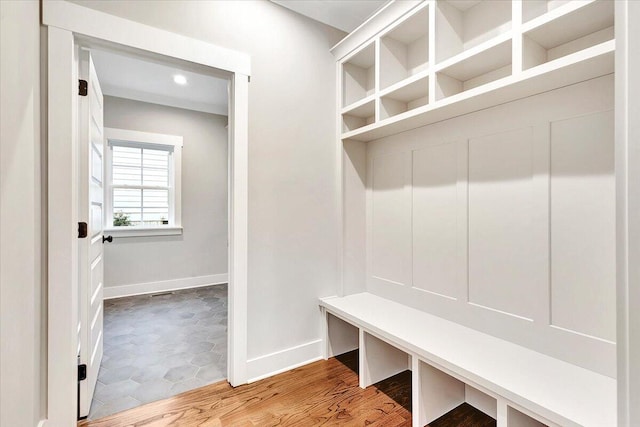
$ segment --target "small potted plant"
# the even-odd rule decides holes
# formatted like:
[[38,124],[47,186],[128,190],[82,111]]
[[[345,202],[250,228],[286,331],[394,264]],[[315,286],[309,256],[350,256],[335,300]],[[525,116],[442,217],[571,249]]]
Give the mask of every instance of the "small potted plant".
[[130,226],[132,225],[130,219],[128,215],[121,211],[114,213],[113,225],[116,226]]

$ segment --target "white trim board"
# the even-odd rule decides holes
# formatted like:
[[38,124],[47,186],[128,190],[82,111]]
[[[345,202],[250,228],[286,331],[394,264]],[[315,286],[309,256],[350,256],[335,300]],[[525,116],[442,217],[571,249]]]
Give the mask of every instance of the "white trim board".
[[42,8],[42,20],[44,25],[68,30],[77,35],[82,35],[174,58],[222,70],[245,75],[251,75],[251,59],[248,54],[218,46],[196,39],[125,19],[65,1],[44,0]]
[[310,342],[279,351],[252,359],[247,360],[247,371],[248,383],[250,383],[273,376],[322,359],[322,350],[323,340],[319,339]]
[[228,284],[228,274],[216,274],[209,275],[169,280],[110,286],[105,286],[103,290],[104,300],[109,299],[163,292],[194,288],[215,285]]

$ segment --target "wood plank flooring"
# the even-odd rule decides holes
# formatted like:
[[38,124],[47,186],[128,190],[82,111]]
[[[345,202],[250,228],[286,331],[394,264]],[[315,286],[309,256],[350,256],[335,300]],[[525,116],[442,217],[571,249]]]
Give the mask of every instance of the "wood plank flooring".
[[463,403],[451,411],[429,424],[428,427],[496,427],[496,420],[485,414],[467,403]]
[[[163,427],[167,426],[204,427],[295,426],[363,426],[406,427],[411,426],[411,371],[406,371],[364,390],[358,387],[357,365],[358,353],[354,351],[327,361],[321,361],[248,385],[232,388],[224,381],[94,421],[81,421],[77,427],[119,427],[130,426]],[[490,425],[474,421],[473,411],[463,408],[466,412],[461,418],[453,413],[452,422],[438,419],[434,427],[480,426],[484,427]]]
[[387,426],[411,426],[411,411],[410,372],[404,373],[385,381],[381,388],[370,387],[366,390],[359,389],[357,373],[352,370],[357,366],[357,351],[326,361],[321,361],[248,385],[232,388],[225,382],[217,383],[94,421],[79,422],[79,427],[160,426],[239,426],[348,426],[352,425]]

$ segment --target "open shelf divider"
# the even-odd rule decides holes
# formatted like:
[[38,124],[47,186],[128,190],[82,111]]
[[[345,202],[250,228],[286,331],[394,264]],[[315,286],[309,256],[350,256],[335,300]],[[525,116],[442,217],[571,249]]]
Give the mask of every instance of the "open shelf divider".
[[360,372],[359,378],[360,388],[364,388],[405,371],[411,368],[410,356],[405,352],[360,328],[360,358],[359,362]]

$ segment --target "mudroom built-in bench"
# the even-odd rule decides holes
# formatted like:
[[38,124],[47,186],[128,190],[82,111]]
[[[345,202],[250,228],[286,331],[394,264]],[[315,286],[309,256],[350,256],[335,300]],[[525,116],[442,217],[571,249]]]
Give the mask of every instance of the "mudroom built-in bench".
[[412,414],[414,427],[426,425],[466,402],[495,419],[498,427],[559,426],[616,426],[616,382],[611,378],[545,355],[369,293],[361,293],[343,297],[322,298],[320,305],[326,318],[326,357],[333,357],[355,349],[359,349],[359,371],[360,387],[365,388],[406,370],[412,370]]
[[328,357],[359,349],[359,383],[364,388],[409,369],[412,373],[413,425],[423,427],[465,403],[494,418],[498,427],[549,426],[616,427],[616,175],[614,153],[615,55],[615,2],[608,0],[395,0],[332,49],[336,62],[336,144],[341,231],[339,291],[320,300]]

